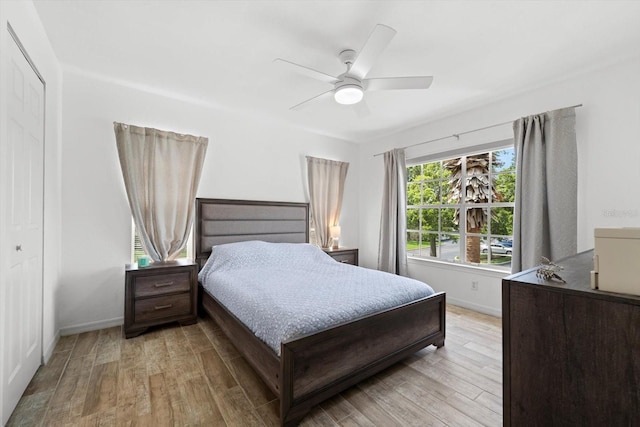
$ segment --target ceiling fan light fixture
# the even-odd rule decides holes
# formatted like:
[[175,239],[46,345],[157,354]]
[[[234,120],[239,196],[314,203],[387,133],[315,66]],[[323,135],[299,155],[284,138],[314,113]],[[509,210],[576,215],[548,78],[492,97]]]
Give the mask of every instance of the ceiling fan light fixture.
[[363,98],[364,93],[361,87],[356,85],[346,84],[348,85],[343,85],[335,90],[334,97],[336,102],[340,104],[347,105],[351,105],[360,102]]

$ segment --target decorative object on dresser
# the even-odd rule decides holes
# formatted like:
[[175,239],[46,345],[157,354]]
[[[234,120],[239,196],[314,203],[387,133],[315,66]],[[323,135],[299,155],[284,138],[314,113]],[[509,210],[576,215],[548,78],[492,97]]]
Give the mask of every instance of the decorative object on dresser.
[[559,276],[558,272],[563,270],[563,267],[551,261],[547,258],[543,256],[541,259],[541,264],[537,267],[536,274],[537,277],[544,280],[556,280],[563,283],[567,282]]
[[339,262],[358,266],[358,249],[347,248],[343,248],[333,249],[324,248],[323,250],[330,256]]
[[156,263],[144,268],[131,267],[125,270],[125,297],[124,332],[126,338],[134,337],[146,331],[149,327],[170,322],[177,321],[184,325],[196,323],[197,319],[197,284],[198,264],[188,260],[179,260],[162,264]]
[[[317,404],[358,383],[419,350],[432,344],[438,347],[444,346],[446,295],[441,292],[311,333],[281,342],[280,356],[259,338],[211,293],[201,284],[199,290],[199,305],[215,321],[273,393],[279,398],[281,426],[295,426]],[[309,205],[305,203],[270,202],[212,199],[196,199],[196,260],[200,266],[205,265],[214,246],[230,243],[256,240],[275,243],[309,243]],[[337,265],[341,268],[361,268]]]
[[590,273],[593,266],[593,250],[559,261],[564,268],[562,276],[566,283],[555,281],[541,281],[536,275],[536,267],[503,279],[502,313],[503,317],[503,380],[504,426],[537,425],[580,426],[623,426],[640,425],[640,334],[637,327],[640,322],[640,297],[590,289]]

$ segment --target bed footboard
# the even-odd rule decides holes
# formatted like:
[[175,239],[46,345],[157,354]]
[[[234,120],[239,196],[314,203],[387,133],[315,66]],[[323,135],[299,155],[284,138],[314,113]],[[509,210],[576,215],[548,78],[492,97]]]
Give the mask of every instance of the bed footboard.
[[280,390],[281,420],[282,425],[296,425],[313,406],[429,345],[443,346],[445,337],[445,293],[438,293],[431,296],[329,329],[282,343],[280,360],[282,373]]

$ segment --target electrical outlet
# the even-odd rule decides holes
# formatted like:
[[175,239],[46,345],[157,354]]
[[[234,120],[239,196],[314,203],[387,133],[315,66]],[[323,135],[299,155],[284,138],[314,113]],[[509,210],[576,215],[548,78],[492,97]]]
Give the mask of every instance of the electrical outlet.
[[472,281],[471,285],[471,289],[475,291],[479,290],[478,289],[478,281]]

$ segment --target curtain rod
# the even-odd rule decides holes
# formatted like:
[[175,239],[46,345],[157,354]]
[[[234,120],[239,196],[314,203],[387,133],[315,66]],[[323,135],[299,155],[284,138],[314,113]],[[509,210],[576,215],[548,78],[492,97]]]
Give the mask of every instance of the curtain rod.
[[[458,139],[462,135],[484,130],[508,124],[513,123],[514,120],[496,124],[463,132],[430,140],[421,142],[406,146],[400,148],[406,149],[425,144],[442,140],[450,138],[454,138]],[[579,104],[563,108],[578,108],[583,106],[583,104]],[[375,157],[385,154],[384,153],[378,153],[373,156]]]

